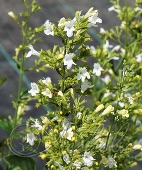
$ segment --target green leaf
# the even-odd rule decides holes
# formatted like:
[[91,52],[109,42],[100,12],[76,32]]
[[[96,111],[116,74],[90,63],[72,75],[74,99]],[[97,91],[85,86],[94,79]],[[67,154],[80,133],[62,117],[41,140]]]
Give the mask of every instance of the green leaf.
[[[15,168],[11,170],[20,170],[20,169],[22,170],[36,170],[37,168],[36,169],[36,164],[34,160],[30,157],[20,157],[16,155],[8,155],[10,156],[5,156],[4,159],[7,164]],[[19,169],[17,168],[21,168]]]
[[26,88],[22,88],[20,94],[21,97],[28,93],[28,90]]
[[1,79],[0,77],[0,86],[8,79],[6,77],[2,77]]
[[12,129],[12,127],[9,121],[5,119],[0,119],[0,126],[1,126],[3,130],[8,131],[10,132]]

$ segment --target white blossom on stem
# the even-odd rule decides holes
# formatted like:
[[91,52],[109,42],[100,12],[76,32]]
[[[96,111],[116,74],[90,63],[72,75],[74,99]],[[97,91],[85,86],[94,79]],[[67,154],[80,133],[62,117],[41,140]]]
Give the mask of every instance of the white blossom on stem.
[[142,11],[142,8],[138,7],[135,8],[136,13],[138,11]]
[[67,68],[68,70],[71,69],[72,65],[77,65],[73,62],[72,58],[74,57],[74,53],[68,53],[70,54],[66,54],[64,60],[64,65],[67,65]]
[[99,63],[94,63],[93,73],[97,75],[95,76],[100,76],[102,71],[104,70],[100,65]]
[[100,28],[100,34],[102,34],[106,32],[104,28]]
[[106,42],[103,46],[103,47],[104,50],[108,50],[108,48],[112,48],[113,46],[114,45],[110,45],[108,40],[106,40]]
[[68,153],[67,155],[66,153],[64,156],[63,154],[63,159],[66,163],[67,164],[71,163],[70,162]]
[[71,140],[72,136],[73,138],[73,133],[72,128],[70,128],[66,130],[64,128],[63,131],[60,132],[60,136],[63,138],[65,138],[69,140]]
[[96,50],[94,46],[89,46],[91,47],[87,46],[86,46],[88,50],[89,48],[94,55],[96,52]]
[[70,122],[66,121],[61,123],[63,124],[62,125],[63,129],[60,133],[60,136],[63,138],[67,138],[65,139],[71,140],[71,139],[73,136],[73,132],[71,127]]
[[27,136],[27,143],[29,143],[32,147],[34,144],[34,142],[36,139],[35,135],[32,133],[28,133]]
[[45,28],[44,32],[46,35],[50,35],[54,36],[54,33],[52,23],[48,20],[47,20],[44,25],[46,29]]
[[120,13],[120,10],[115,8],[114,6],[110,6],[112,7],[108,8],[109,13],[110,11],[114,11],[118,13]]
[[33,96],[36,96],[37,93],[39,93],[39,89],[37,84],[33,82],[32,84],[31,82],[31,88],[33,88],[29,91],[27,92],[29,93]]
[[40,56],[40,54],[34,49],[32,45],[31,44],[28,48],[31,50],[27,53],[26,58],[33,56],[31,55]]
[[82,119],[81,118],[82,113],[81,112],[77,112],[77,115],[76,115],[78,119]]
[[116,162],[114,158],[111,157],[113,156],[108,156],[107,163],[106,161],[106,166],[108,166],[110,168],[117,167]]
[[110,80],[110,76],[107,74],[103,79],[102,77],[102,81],[106,83],[104,84],[108,84]]
[[52,78],[48,77],[45,79],[41,81],[45,84],[51,83],[51,79]]
[[32,126],[31,124],[31,127],[38,128],[38,130],[43,130],[43,128],[39,123],[38,119],[37,118]]
[[85,152],[83,157],[82,158],[84,165],[89,166],[87,167],[91,167],[93,164],[94,159],[95,160],[92,156],[90,152]]
[[74,25],[74,20],[69,21],[65,22],[64,32],[65,30],[67,32],[67,36],[70,37],[73,35],[73,31],[75,30]]
[[46,88],[44,92],[43,90],[42,94],[45,96],[49,96],[47,97],[52,98],[52,94],[49,88]]
[[79,69],[79,73],[77,75],[77,80],[82,80],[80,81],[84,82],[86,78],[90,79],[90,77],[89,73],[88,73],[86,68],[84,67],[80,67]]
[[95,85],[88,85],[88,81],[86,80],[82,83],[81,88],[81,92],[84,93],[84,91],[85,91],[89,88],[91,88]]
[[96,23],[99,22],[97,23],[102,23],[102,21],[99,17],[98,19],[98,11],[96,10],[93,14],[93,15],[88,18],[89,26],[88,24],[89,27],[93,26],[97,26]]
[[135,56],[136,58],[136,60],[139,64],[142,60],[142,53],[139,54]]

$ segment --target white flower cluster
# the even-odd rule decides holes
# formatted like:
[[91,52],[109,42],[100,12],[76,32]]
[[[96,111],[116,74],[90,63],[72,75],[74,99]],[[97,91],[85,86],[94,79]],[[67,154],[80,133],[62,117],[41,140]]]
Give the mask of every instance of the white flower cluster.
[[[95,160],[92,156],[90,152],[84,152],[84,155],[82,157],[82,161],[75,161],[73,164],[74,167],[75,165],[76,169],[81,169],[82,164],[83,164],[88,167],[91,167],[93,165],[93,161]],[[67,153],[63,155],[63,160],[67,163],[65,164],[69,164],[70,163],[69,156]]]
[[[77,18],[82,19],[80,18],[84,17],[88,19],[88,27],[94,26],[98,26],[96,25],[97,21],[98,23],[102,23],[102,21],[99,17],[98,19],[98,11],[93,9],[93,8],[94,7],[90,8],[86,14],[84,16],[81,16],[81,11],[78,11],[79,15],[79,17]],[[67,36],[70,37],[74,36],[73,35],[74,30],[75,31],[76,18],[71,19],[73,20],[66,21],[66,19],[65,18],[61,18],[59,22],[58,27],[64,27],[64,31],[65,31]],[[52,23],[47,20],[44,25],[46,29],[45,28],[44,32],[46,35],[50,35],[54,36],[54,32]]]
[[[43,94],[45,96],[49,96],[47,97],[52,98],[52,94],[50,88],[49,87],[52,86],[50,77],[45,78],[47,79],[42,80],[43,84],[45,84],[47,87],[43,92],[42,90],[41,94]],[[33,96],[37,96],[35,95],[40,92],[40,91],[37,84],[33,82],[32,84],[31,82],[31,87],[32,89],[27,92],[29,93]]]

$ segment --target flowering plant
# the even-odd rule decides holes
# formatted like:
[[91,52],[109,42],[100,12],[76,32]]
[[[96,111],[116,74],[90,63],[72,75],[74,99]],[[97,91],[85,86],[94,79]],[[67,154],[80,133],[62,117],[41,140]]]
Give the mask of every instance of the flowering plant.
[[[1,125],[3,129],[7,129],[12,132],[10,140],[8,144],[13,148],[14,140],[22,137],[22,142],[26,143],[23,150],[30,151],[30,153],[38,154],[40,158],[46,160],[45,169],[85,169],[127,169],[136,165],[136,162],[142,160],[142,153],[135,150],[141,151],[142,147],[142,139],[138,140],[138,134],[142,131],[141,120],[142,109],[141,104],[142,100],[141,97],[142,93],[141,86],[142,80],[141,75],[142,61],[142,52],[141,48],[142,44],[141,34],[142,23],[140,20],[142,13],[140,6],[141,2],[137,0],[133,7],[126,6],[121,7],[118,1],[112,1],[113,6],[109,8],[109,11],[113,10],[117,12],[119,18],[122,22],[121,25],[109,30],[105,30],[101,27],[99,36],[101,41],[100,45],[96,47],[87,45],[88,41],[91,41],[91,37],[88,32],[90,28],[102,23],[102,21],[98,16],[98,11],[91,8],[84,15],[82,11],[76,11],[74,19],[69,19],[61,18],[56,26],[48,20],[39,28],[33,29],[28,26],[30,16],[39,10],[35,0],[29,6],[28,1],[23,0],[27,10],[26,12],[20,14],[25,20],[25,22],[20,22],[19,18],[11,12],[9,14],[17,23],[22,28],[23,38],[23,44],[16,48],[16,54],[14,58],[20,71],[19,87],[17,100],[13,102],[15,113],[14,119],[10,118],[7,120],[1,120]],[[38,82],[32,82],[29,90],[22,88],[22,78],[24,74],[24,62],[34,55],[38,57],[34,66],[28,70],[45,71],[49,68],[54,69],[59,76],[56,84],[52,84],[52,77],[41,78]],[[38,119],[29,118],[27,122],[24,137],[22,134],[23,130],[16,132],[16,127],[22,123],[22,113],[30,100],[36,100],[36,107],[45,106],[49,106],[51,109]],[[7,169],[36,169],[35,164],[26,154],[18,153],[14,155],[11,153],[4,158],[7,164]],[[59,37],[62,41],[62,46],[56,45],[50,50],[46,50],[36,51],[32,45],[39,40],[34,37],[41,31],[48,36],[54,36]],[[38,150],[39,144],[43,144],[44,149]],[[110,40],[115,42],[116,46],[108,44]],[[19,160],[24,162],[25,167],[21,164],[17,163]],[[89,65],[90,59],[94,63]]]

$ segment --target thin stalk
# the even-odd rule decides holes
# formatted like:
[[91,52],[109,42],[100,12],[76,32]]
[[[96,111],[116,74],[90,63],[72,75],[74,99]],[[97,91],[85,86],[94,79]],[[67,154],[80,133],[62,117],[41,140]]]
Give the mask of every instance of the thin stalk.
[[[20,103],[20,95],[22,87],[23,81],[24,70],[25,56],[25,48],[24,48],[22,53],[22,57],[20,65],[20,69],[19,72],[20,70],[19,81],[18,91],[17,98],[17,105],[14,116],[14,127],[16,127],[17,123],[18,110]],[[27,45],[26,38],[28,30],[29,17],[28,19],[27,17],[26,24],[27,25],[23,26],[22,31],[22,48],[25,47],[26,43]]]
[[[61,91],[64,92],[64,88],[65,78],[65,67],[63,63],[63,68],[62,66],[63,70],[62,82],[61,87]],[[63,111],[63,104],[61,104],[61,111]],[[65,48],[64,55],[65,57],[66,51],[66,45]]]
[[112,126],[113,128],[113,124],[112,122],[110,129],[109,127],[109,131],[106,142],[105,151],[107,149],[109,138],[111,134]]

